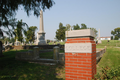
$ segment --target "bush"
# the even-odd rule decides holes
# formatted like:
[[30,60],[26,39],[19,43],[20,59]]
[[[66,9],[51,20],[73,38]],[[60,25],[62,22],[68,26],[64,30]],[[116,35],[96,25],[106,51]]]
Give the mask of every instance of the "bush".
[[115,68],[104,67],[106,68],[103,67],[102,72],[101,76],[98,72],[95,76],[95,78],[101,80],[120,80],[120,66],[119,66]]

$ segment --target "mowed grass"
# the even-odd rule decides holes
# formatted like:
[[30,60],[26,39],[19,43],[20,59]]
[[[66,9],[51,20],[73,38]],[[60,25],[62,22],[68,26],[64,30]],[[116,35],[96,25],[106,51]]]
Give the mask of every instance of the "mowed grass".
[[[43,52],[39,54],[40,56],[40,58],[53,59],[53,56],[54,52],[52,51],[48,52]],[[60,53],[64,53],[64,50],[60,50]]]
[[[55,66],[49,66],[43,65],[32,63],[27,62],[25,61],[21,61],[15,60],[15,53],[18,51],[12,50],[10,51],[2,53],[4,54],[4,57],[0,58],[0,80],[65,80],[65,69],[64,65],[58,65],[58,64]],[[21,51],[27,51],[25,50],[18,50]]]
[[[37,64],[31,63],[24,61],[19,61],[15,60],[15,53],[18,51],[13,50],[12,51],[4,52],[4,57],[0,58],[0,80],[65,80],[65,66],[59,65],[58,64],[55,66],[49,66]],[[107,49],[100,61],[97,65],[97,73],[101,73],[102,67],[106,67],[106,66],[110,67],[110,68],[119,66],[120,64],[120,57],[119,59],[120,55],[120,48],[115,48],[118,47],[120,46],[120,44],[119,46],[120,41],[115,41],[117,40],[113,41],[111,40],[110,42],[104,41],[101,42],[103,43],[96,46],[98,48],[105,48],[103,47],[107,46]],[[41,58],[47,58],[52,59],[53,57],[53,52],[45,52],[40,54]],[[25,50],[19,50],[22,51],[27,51]],[[61,52],[63,52],[62,50]]]
[[[102,41],[102,44],[97,45],[97,48],[104,48],[102,47],[107,46],[107,49],[100,61],[97,65],[97,73],[101,73],[102,67],[104,67],[108,66],[109,68],[116,67],[120,66],[120,50],[119,45],[120,47],[120,41],[114,40],[110,40],[110,42],[104,41]],[[116,45],[117,43],[117,47]]]

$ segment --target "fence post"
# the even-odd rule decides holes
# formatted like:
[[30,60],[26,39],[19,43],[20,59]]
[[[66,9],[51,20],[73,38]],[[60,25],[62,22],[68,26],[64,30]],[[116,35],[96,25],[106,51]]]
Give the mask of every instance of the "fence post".
[[76,30],[70,31],[66,31],[66,36],[67,40],[65,44],[65,74],[66,80],[80,80],[84,79],[85,80],[89,80],[94,79],[94,75],[96,74],[96,45],[94,39],[95,34],[94,33],[91,29],[84,29],[82,30]]

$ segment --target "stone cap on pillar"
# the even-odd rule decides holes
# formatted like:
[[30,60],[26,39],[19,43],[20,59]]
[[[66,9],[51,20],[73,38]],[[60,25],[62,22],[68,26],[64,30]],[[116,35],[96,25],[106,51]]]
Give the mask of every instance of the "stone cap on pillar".
[[78,30],[66,31],[65,34],[66,38],[71,38],[76,37],[74,38],[79,37],[95,37],[95,32],[93,30],[89,29],[80,29],[82,30]]

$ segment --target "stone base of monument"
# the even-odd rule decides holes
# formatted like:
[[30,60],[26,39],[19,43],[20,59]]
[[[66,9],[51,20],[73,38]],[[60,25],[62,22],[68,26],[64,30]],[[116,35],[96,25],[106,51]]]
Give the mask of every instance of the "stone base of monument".
[[47,41],[42,41],[38,42],[38,45],[47,45],[46,42]]

